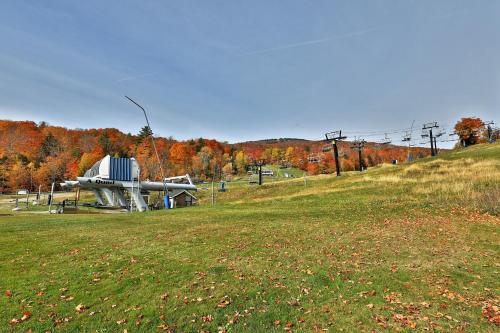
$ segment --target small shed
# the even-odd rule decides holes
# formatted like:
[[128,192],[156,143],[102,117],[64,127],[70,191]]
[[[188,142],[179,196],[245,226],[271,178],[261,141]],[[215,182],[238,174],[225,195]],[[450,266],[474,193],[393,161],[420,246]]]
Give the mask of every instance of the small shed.
[[183,190],[178,192],[171,195],[171,199],[173,204],[173,208],[181,207],[185,207],[195,205],[197,201],[197,198],[187,190]]

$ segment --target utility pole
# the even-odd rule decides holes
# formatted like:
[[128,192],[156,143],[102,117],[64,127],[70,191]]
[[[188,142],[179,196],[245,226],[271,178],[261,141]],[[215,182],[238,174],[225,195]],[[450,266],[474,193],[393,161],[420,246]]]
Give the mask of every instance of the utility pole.
[[366,169],[363,159],[362,154],[366,141],[363,139],[359,139],[354,141],[352,146],[350,147],[357,150],[358,152],[359,166],[360,172],[361,172]]
[[435,143],[432,130],[433,128],[437,128],[440,126],[436,123],[438,122],[431,122],[423,125],[422,132],[423,130],[422,138],[426,137],[425,130],[429,130],[429,134],[428,135],[430,139],[431,147],[431,156],[435,156],[437,152],[436,151],[435,147]]
[[262,169],[263,161],[259,160],[257,163],[258,173],[258,185],[262,185]]
[[215,201],[214,186],[214,181],[212,178],[211,194],[211,200],[212,206],[215,205]]
[[342,140],[347,138],[346,136],[342,136],[341,131],[340,129],[339,131],[335,131],[327,133],[325,133],[325,137],[327,142],[331,142],[331,143],[333,147],[333,153],[335,161],[336,171],[336,175],[340,177],[340,166],[338,150],[337,143],[338,142]]
[[52,214],[52,210],[51,209],[53,201],[54,191],[55,182],[53,182],[51,186],[51,190],[49,198],[49,214]]

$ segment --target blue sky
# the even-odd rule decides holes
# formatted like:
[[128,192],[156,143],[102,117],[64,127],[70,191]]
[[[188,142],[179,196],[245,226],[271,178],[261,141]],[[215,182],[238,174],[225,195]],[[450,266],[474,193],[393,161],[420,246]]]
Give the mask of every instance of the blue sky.
[[[146,107],[156,134],[184,139],[203,136],[234,142],[255,139],[283,137],[321,138],[325,131],[341,129],[352,135],[380,133],[407,127],[415,120],[417,127],[428,121],[438,121],[449,129],[460,117],[472,115],[499,121],[500,97],[500,0],[458,1],[430,0],[302,1],[264,0],[188,1],[18,1],[0,1],[0,118],[40,120],[70,127],[116,127],[135,134],[144,123],[141,113],[122,96],[130,95]],[[401,136],[394,134],[394,142]]]

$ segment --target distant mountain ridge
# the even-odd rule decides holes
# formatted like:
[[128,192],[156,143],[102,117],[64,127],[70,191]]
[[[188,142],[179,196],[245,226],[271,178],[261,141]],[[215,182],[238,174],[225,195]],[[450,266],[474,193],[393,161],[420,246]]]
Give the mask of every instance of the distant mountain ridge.
[[243,144],[270,144],[286,142],[288,143],[293,142],[307,142],[314,143],[318,142],[318,141],[299,138],[272,138],[268,139],[252,140],[233,143],[234,145]]

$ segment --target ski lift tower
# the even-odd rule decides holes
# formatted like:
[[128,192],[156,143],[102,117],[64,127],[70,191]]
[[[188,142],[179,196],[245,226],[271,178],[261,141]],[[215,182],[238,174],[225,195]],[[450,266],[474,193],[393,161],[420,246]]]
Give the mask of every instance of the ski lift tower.
[[362,152],[364,148],[366,141],[363,139],[356,139],[356,140],[352,142],[352,144],[351,148],[357,150],[358,152],[359,166],[360,172],[364,171],[366,168],[365,164],[364,166],[364,161],[362,156]]
[[333,153],[335,161],[336,171],[336,175],[340,177],[340,167],[338,150],[337,143],[338,142],[342,140],[347,138],[346,136],[342,136],[341,130],[337,130],[339,131],[336,131],[325,133],[325,137],[327,142],[331,142],[331,143],[333,147]]
[[[432,122],[428,123],[425,123],[422,128],[422,138],[424,138],[428,136],[430,138],[431,150],[431,156],[435,156],[437,152],[434,146],[433,128],[438,128],[439,126],[437,122]],[[429,130],[428,135],[426,134],[424,134],[426,130]]]

